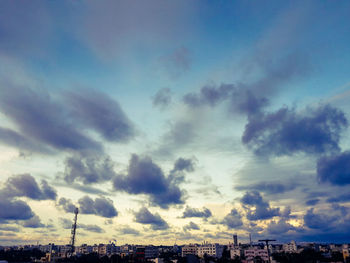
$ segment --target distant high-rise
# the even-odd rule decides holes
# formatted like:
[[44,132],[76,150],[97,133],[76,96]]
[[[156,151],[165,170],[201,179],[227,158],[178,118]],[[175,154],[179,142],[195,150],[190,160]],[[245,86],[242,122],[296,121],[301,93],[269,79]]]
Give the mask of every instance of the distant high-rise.
[[238,245],[238,238],[237,234],[234,234],[233,237],[234,246],[237,247]]

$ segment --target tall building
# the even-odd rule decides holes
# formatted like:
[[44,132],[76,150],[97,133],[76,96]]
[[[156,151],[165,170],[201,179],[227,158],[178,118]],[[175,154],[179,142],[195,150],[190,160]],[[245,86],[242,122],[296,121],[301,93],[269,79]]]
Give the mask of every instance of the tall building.
[[238,238],[237,234],[234,234],[233,237],[234,246],[237,247],[238,247]]

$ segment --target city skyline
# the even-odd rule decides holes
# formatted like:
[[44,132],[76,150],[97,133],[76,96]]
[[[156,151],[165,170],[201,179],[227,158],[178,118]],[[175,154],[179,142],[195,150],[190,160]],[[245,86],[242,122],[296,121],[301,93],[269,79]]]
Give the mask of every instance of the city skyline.
[[224,244],[236,232],[242,241],[248,242],[250,232],[256,240],[268,237],[280,241],[350,242],[350,139],[348,126],[350,118],[350,3],[346,1],[200,1],[194,0],[108,1],[15,1],[3,0],[0,7],[0,245],[47,243],[68,244],[75,208],[79,208],[76,243],[100,243],[115,239],[122,243],[165,245],[196,243],[206,240]]

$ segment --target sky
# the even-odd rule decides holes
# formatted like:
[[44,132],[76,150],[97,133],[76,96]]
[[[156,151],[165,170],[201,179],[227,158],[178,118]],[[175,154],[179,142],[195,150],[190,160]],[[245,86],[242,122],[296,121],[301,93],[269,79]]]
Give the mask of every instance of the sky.
[[350,139],[348,126],[350,117],[350,1],[199,1],[195,0],[103,1],[19,1],[2,0],[0,7],[0,245],[48,243],[69,244],[74,207],[79,208],[76,244],[106,243],[115,239],[119,245],[123,243],[165,245],[182,244],[206,241],[227,244],[236,232],[240,242],[246,242],[250,232],[253,239],[272,238],[280,241],[350,242]]

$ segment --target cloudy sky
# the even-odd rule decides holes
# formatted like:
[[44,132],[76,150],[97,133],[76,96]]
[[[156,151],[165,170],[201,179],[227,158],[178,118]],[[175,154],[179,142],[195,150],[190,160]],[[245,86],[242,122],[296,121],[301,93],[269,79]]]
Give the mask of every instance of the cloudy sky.
[[179,244],[206,241],[228,243],[235,232],[243,242],[251,232],[254,241],[260,238],[275,238],[280,241],[299,241],[350,242],[350,139],[348,126],[350,118],[350,1],[200,1],[194,0],[106,1],[12,1],[2,0],[0,6],[0,245],[23,243],[69,243],[74,208],[79,207],[77,243],[98,243],[116,239],[117,243],[158,244]]

